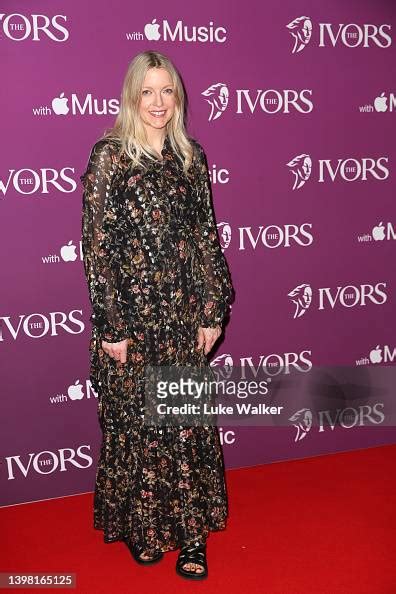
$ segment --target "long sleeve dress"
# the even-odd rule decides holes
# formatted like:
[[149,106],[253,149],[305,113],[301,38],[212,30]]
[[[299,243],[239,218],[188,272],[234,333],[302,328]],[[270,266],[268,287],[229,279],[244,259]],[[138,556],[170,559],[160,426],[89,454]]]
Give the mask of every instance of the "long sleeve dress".
[[[196,140],[190,139],[194,147],[194,163],[186,176],[166,134],[161,159],[151,160],[144,156],[146,170],[132,166],[132,161],[120,152],[118,140],[100,139],[92,148],[85,173],[79,177],[83,183],[82,242],[84,266],[92,309],[92,333],[90,341],[90,379],[98,395],[98,417],[103,436],[96,473],[93,516],[94,528],[104,531],[104,543],[124,540],[138,544],[151,555],[156,550],[167,551],[206,540],[210,531],[225,529],[228,510],[223,458],[217,426],[152,426],[143,423],[145,365],[209,365],[203,351],[196,348],[198,327],[212,327],[223,323],[234,295],[230,274],[219,243],[210,194],[210,182],[204,151]],[[128,338],[126,363],[116,361],[104,352],[101,346],[102,341],[118,342]]]

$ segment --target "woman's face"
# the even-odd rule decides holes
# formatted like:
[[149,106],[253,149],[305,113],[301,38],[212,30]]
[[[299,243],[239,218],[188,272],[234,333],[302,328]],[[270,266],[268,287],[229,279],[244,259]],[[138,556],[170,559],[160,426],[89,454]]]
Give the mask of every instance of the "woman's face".
[[160,129],[165,127],[172,117],[174,113],[175,104],[174,89],[170,75],[166,69],[162,68],[150,68],[147,72],[143,83],[139,113],[146,127]]

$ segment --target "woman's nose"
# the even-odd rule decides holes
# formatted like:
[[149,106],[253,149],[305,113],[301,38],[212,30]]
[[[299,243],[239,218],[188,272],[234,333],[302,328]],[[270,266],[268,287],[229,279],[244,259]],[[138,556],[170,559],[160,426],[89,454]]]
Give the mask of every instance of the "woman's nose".
[[155,97],[155,106],[160,107],[163,105],[163,98],[161,94],[162,93],[157,93]]

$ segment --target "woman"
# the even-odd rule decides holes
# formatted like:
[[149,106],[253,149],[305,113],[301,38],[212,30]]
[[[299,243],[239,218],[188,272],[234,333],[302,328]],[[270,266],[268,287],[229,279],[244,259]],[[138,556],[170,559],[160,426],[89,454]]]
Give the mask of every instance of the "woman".
[[220,335],[233,295],[231,279],[218,239],[210,198],[210,183],[204,151],[199,143],[187,135],[184,125],[185,98],[180,77],[170,60],[158,52],[148,51],[137,55],[130,64],[123,85],[120,108],[115,124],[92,148],[86,171],[81,177],[84,186],[82,229],[84,265],[92,308],[91,381],[98,394],[98,415],[103,437],[97,471],[94,498],[94,527],[104,531],[104,543],[124,540],[136,561],[147,564],[159,561],[165,552],[180,548],[176,569],[184,578],[201,579],[207,577],[206,542],[209,531],[225,529],[228,507],[220,438],[216,426],[151,426],[143,422],[145,365],[208,366],[206,357]]

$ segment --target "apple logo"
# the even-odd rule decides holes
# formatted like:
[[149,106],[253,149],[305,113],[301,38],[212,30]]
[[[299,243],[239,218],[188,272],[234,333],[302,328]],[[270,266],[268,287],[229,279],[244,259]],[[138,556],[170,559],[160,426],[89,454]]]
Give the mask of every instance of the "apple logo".
[[381,363],[382,361],[382,354],[379,345],[377,345],[375,349],[371,350],[369,356],[371,363]]
[[62,246],[60,252],[62,259],[66,262],[71,261],[75,261],[77,257],[76,251],[76,247],[73,243],[72,245],[72,240],[70,240],[67,245]]
[[373,239],[376,241],[381,240],[381,241],[384,240],[385,237],[384,226],[382,222],[383,221],[381,221],[378,226],[373,227],[372,232]]
[[80,384],[78,379],[75,383],[74,385],[69,386],[67,394],[71,401],[72,400],[81,400],[84,396],[84,395],[81,382]]
[[145,35],[147,39],[151,41],[154,40],[156,41],[160,39],[160,34],[158,30],[159,28],[159,24],[156,24],[156,19],[153,19],[152,23],[149,23],[145,25],[144,30]]
[[58,115],[66,115],[69,111],[69,109],[67,105],[68,98],[64,97],[64,92],[62,92],[58,98],[54,98],[52,101],[52,108],[55,114]]
[[374,104],[375,110],[378,112],[383,112],[387,110],[387,97],[384,97],[385,92],[382,92],[380,97],[376,97]]

